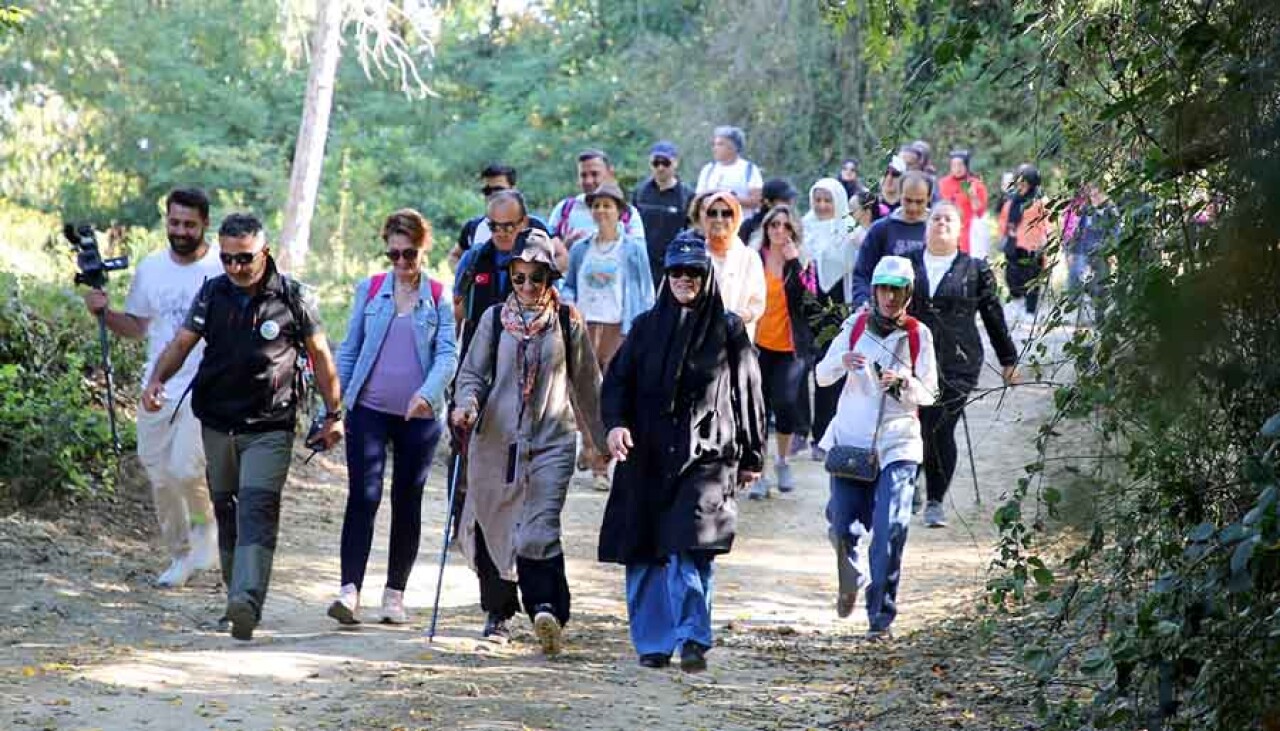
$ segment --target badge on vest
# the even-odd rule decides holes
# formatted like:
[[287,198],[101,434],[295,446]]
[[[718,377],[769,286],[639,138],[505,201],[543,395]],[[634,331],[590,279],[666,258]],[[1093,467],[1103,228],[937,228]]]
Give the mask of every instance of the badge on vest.
[[487,273],[478,273],[475,277],[475,283],[479,285],[488,285],[490,282],[490,275]]
[[260,334],[263,339],[269,341],[276,339],[281,334],[281,327],[275,320],[266,320],[261,325],[259,329]]

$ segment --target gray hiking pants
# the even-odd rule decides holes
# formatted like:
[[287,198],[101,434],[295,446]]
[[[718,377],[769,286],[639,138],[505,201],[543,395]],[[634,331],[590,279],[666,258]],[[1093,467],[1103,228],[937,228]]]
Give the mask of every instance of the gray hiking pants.
[[218,526],[218,539],[223,580],[227,587],[228,601],[249,602],[260,619],[268,587],[278,533],[282,494],[291,460],[294,433],[289,430],[247,434],[228,434],[205,427],[202,432],[210,493]]

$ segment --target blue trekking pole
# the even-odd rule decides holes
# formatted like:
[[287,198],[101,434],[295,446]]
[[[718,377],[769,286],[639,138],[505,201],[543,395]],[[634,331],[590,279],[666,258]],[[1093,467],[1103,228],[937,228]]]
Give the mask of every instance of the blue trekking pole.
[[463,465],[462,458],[465,451],[466,440],[462,440],[462,446],[454,455],[452,474],[449,481],[447,502],[448,506],[445,516],[443,538],[431,621],[428,633],[428,643],[433,642],[436,630],[443,577],[450,545],[453,509],[457,483]]

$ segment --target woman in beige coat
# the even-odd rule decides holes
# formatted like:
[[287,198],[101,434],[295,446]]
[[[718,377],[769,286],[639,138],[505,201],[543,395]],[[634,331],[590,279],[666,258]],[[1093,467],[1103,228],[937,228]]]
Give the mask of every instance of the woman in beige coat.
[[580,314],[570,306],[561,304],[552,283],[559,275],[550,241],[541,231],[527,230],[518,237],[508,269],[513,295],[484,313],[456,378],[453,424],[463,431],[471,430],[467,477],[469,487],[462,515],[460,544],[479,577],[482,609],[488,614],[483,636],[498,643],[509,639],[508,622],[523,604],[544,652],[554,654],[560,650],[562,629],[569,617],[570,598],[561,543],[561,514],[574,468],[577,429],[580,425],[597,445],[606,443],[599,415],[600,373]]

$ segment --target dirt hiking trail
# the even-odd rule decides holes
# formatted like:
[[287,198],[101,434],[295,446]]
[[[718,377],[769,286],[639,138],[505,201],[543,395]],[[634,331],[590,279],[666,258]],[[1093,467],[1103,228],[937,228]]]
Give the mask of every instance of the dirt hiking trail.
[[[149,582],[165,561],[155,548],[145,486],[130,487],[118,497],[48,521],[13,514],[0,522],[0,729],[233,729],[247,731],[322,729],[555,729],[615,731],[645,729],[827,729],[1024,728],[1029,712],[1007,685],[1012,661],[967,662],[980,638],[949,628],[948,618],[969,614],[985,580],[994,535],[989,515],[1034,455],[1033,436],[1051,406],[1044,387],[1025,386],[988,396],[968,409],[983,505],[976,505],[962,430],[958,436],[961,459],[948,504],[950,528],[928,529],[913,521],[906,552],[895,640],[865,644],[866,614],[836,619],[834,558],[825,536],[826,474],[806,456],[797,461],[798,491],[762,502],[742,501],[738,540],[732,553],[717,561],[714,616],[717,639],[706,674],[639,668],[628,641],[621,568],[593,560],[606,495],[575,479],[563,524],[574,610],[562,656],[542,658],[525,617],[516,617],[512,644],[500,647],[480,640],[481,616],[475,578],[455,551],[445,573],[440,629],[434,645],[425,643],[445,509],[444,460],[439,457],[427,488],[420,556],[405,594],[414,622],[398,628],[374,623],[385,570],[388,503],[384,499],[364,593],[366,624],[343,630],[324,614],[338,586],[338,545],[345,494],[345,469],[336,454],[305,465],[296,459],[286,493],[276,565],[262,623],[251,643],[240,643],[214,630],[225,601],[215,572],[200,574],[182,590],[157,590]],[[988,368],[983,386],[999,383]]]

